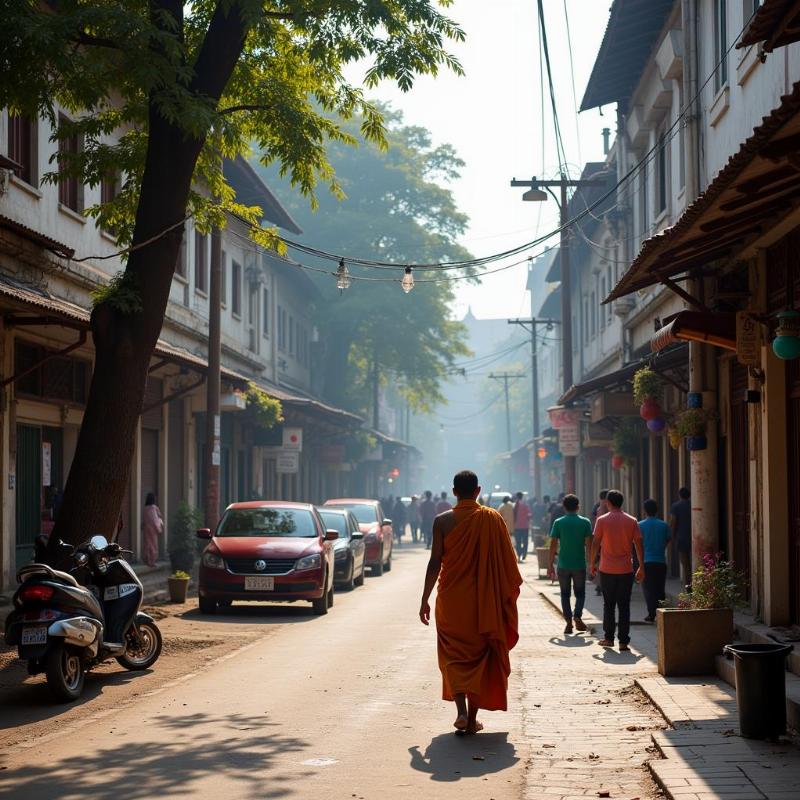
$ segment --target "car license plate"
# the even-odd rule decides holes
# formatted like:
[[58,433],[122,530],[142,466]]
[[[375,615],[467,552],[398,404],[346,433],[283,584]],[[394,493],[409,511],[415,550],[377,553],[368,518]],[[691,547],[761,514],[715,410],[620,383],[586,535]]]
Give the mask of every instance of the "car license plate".
[[245,590],[250,591],[274,591],[274,578],[269,576],[245,576]]
[[47,627],[42,626],[41,626],[23,628],[21,640],[21,645],[35,645],[46,644],[47,640]]

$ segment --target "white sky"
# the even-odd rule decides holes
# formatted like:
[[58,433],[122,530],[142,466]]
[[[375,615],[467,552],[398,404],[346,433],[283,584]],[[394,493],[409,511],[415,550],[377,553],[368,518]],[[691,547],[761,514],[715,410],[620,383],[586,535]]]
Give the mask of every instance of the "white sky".
[[[557,226],[558,211],[555,203],[524,203],[521,199],[522,190],[509,187],[511,178],[554,177],[559,169],[548,93],[545,85],[545,118],[541,117],[537,0],[458,0],[445,12],[466,30],[466,43],[448,48],[460,58],[467,76],[460,78],[448,72],[419,80],[407,95],[387,83],[371,94],[403,111],[406,123],[428,127],[436,143],[451,142],[466,164],[460,181],[453,186],[459,206],[472,221],[462,241],[477,257],[499,252],[534,239],[539,235]],[[576,129],[576,104],[573,99],[564,5],[568,10],[575,70],[575,91],[579,105],[607,23],[610,0],[545,0],[544,9],[562,135],[572,176],[576,176],[584,162],[603,159],[601,130],[608,125],[614,131],[614,107],[606,108],[602,117],[595,110],[578,116],[580,138]],[[459,286],[454,314],[461,317],[469,304],[478,318],[528,315],[531,303],[525,290],[527,266],[523,265],[487,277],[477,286]],[[542,160],[542,135],[546,152]]]

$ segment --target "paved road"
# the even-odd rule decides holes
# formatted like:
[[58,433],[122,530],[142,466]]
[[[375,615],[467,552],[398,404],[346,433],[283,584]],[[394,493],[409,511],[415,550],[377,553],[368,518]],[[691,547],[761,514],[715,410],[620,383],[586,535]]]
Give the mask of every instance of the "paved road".
[[[514,675],[509,699],[513,713],[485,715],[487,734],[463,739],[452,736],[453,707],[440,701],[440,685],[435,656],[435,633],[419,624],[416,616],[426,556],[423,550],[398,551],[392,571],[350,594],[339,594],[329,616],[321,619],[287,606],[285,622],[270,626],[271,636],[255,640],[226,659],[206,663],[199,672],[153,689],[119,710],[100,710],[61,725],[53,716],[51,732],[0,754],[0,797],[36,798],[215,798],[322,798],[333,800],[409,798],[416,800],[508,800],[522,796],[527,747],[523,744],[520,673]],[[214,622],[222,638],[244,619],[252,623],[252,612],[233,609],[230,617],[220,616]]]

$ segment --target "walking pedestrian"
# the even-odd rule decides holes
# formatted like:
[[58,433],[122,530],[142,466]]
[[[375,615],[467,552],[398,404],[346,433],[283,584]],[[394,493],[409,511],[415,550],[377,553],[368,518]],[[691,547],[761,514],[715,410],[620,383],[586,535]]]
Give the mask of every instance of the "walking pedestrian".
[[549,509],[549,519],[547,525],[547,534],[549,537],[554,521],[562,514],[564,493],[560,493],[557,501],[551,502]]
[[[604,489],[600,491],[598,500],[593,507],[591,517],[592,531],[593,531],[598,518],[608,512],[608,506],[607,501],[608,489]],[[601,595],[602,591],[600,584],[599,577],[594,578],[596,596],[597,595]]]
[[[551,534],[551,541],[549,557],[549,575],[553,574],[556,555],[558,553],[558,564],[557,575],[560,587],[562,611],[566,625],[564,631],[564,635],[573,633],[573,620],[576,631],[584,631],[588,628],[582,620],[582,614],[585,601],[585,589],[587,565],[587,557],[591,548],[592,534],[592,525],[589,519],[579,515],[579,498],[573,494],[567,494],[563,501],[564,515],[555,520]],[[574,590],[575,604],[573,609],[571,603],[571,595]]]
[[148,567],[155,567],[158,555],[158,537],[162,534],[164,527],[163,516],[157,505],[154,493],[150,492],[146,497],[142,523],[143,531],[143,560]]
[[407,511],[407,516],[411,531],[412,539],[413,542],[417,542],[419,538],[420,526],[420,516],[418,499],[418,495],[412,495],[410,504]]
[[421,528],[427,550],[431,548],[432,538],[433,522],[436,515],[436,508],[432,498],[432,491],[426,490],[424,494],[425,498],[420,505],[420,514]]
[[503,500],[502,504],[498,510],[506,524],[510,536],[514,535],[515,523],[515,513],[514,506],[509,495],[506,495]]
[[400,497],[398,496],[392,510],[392,517],[393,529],[395,540],[399,543],[401,540],[405,530],[406,520],[406,508]]
[[457,734],[476,734],[484,728],[477,718],[478,710],[507,710],[507,689],[510,672],[510,651],[518,640],[517,600],[522,582],[505,525],[499,513],[476,502],[480,489],[476,473],[464,470],[455,476],[453,490],[457,500],[455,508],[436,517],[434,524],[433,547],[427,569],[419,614],[422,623],[429,626],[431,613],[429,597],[440,576],[435,610],[438,660],[443,682],[443,700],[456,702],[457,715],[454,725]]
[[524,501],[524,493],[519,490],[516,494],[516,501],[514,505],[514,534],[516,550],[519,562],[523,562],[526,560],[529,543],[529,530],[531,515],[530,509]]
[[655,621],[655,613],[659,605],[666,597],[665,589],[667,569],[666,556],[666,546],[671,540],[671,532],[669,526],[662,520],[657,517],[658,505],[654,499],[648,499],[644,503],[645,518],[638,523],[642,536],[645,577],[642,586],[648,612],[645,621],[651,623]]
[[532,513],[532,519],[533,527],[539,529],[541,533],[545,534],[545,522],[550,500],[549,496],[545,495],[541,501],[535,498],[531,509]]
[[593,540],[590,560],[593,577],[598,571],[594,558],[600,553],[599,571],[604,603],[603,624],[605,637],[597,643],[604,647],[613,647],[618,624],[619,651],[624,652],[629,650],[630,632],[630,605],[634,576],[632,554],[634,548],[640,565],[635,575],[637,582],[645,578],[640,530],[636,519],[622,510],[624,498],[619,490],[610,490],[607,495],[608,512],[597,520]]
[[436,515],[443,513],[450,510],[453,506],[447,501],[447,492],[441,492],[440,498],[436,504]]
[[670,527],[677,544],[681,575],[681,581],[688,591],[691,591],[692,577],[691,554],[692,542],[692,524],[691,515],[690,492],[688,488],[682,487],[678,491],[679,499],[670,506]]

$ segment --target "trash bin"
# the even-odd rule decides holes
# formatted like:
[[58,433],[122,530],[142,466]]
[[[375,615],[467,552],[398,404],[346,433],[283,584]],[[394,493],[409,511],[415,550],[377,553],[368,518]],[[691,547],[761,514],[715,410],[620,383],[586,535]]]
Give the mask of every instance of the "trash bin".
[[776,738],[786,732],[785,659],[793,649],[792,645],[770,644],[735,644],[725,646],[725,652],[734,656],[735,666],[737,702],[740,720],[740,732],[743,737],[757,739]]

